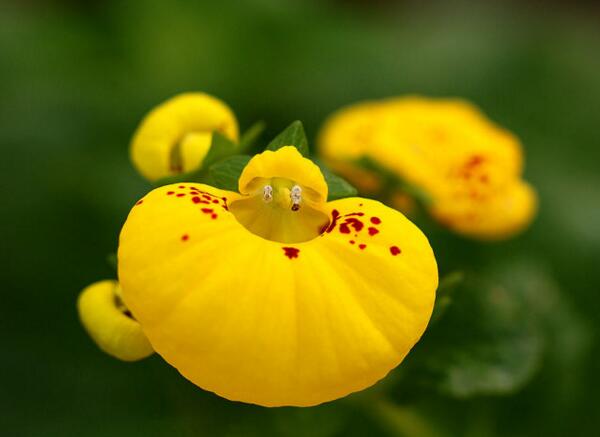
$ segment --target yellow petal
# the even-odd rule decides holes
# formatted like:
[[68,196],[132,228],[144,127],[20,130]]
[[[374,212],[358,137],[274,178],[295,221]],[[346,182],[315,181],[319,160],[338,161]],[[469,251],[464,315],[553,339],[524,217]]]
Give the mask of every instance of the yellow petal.
[[476,238],[506,238],[521,230],[532,220],[536,210],[535,197],[530,190],[505,188],[528,186],[521,179],[523,160],[520,142],[515,136],[491,122],[473,104],[457,99],[432,99],[417,97],[402,97],[358,104],[337,112],[326,122],[319,136],[319,149],[328,163],[350,180],[366,178],[361,174],[368,170],[360,169],[357,159],[366,157],[404,181],[426,193],[431,200],[429,207],[432,215],[455,231]]
[[244,169],[239,179],[239,192],[243,194],[251,194],[265,179],[276,178],[280,178],[292,180],[308,189],[312,201],[317,202],[324,202],[327,200],[328,188],[324,178],[318,166],[308,159],[304,158],[294,146],[286,146],[274,151],[266,151],[253,157]]
[[[253,157],[241,173],[239,180],[239,189],[243,198],[230,204],[230,210],[248,230],[267,239],[289,243],[295,243],[309,240],[319,235],[321,228],[329,221],[324,207],[328,192],[327,184],[318,166],[300,154],[294,146],[286,146],[274,151],[267,151]],[[292,191],[296,192],[296,205],[293,200]]]
[[141,325],[155,350],[195,384],[229,399],[269,406],[291,405],[308,406],[332,400],[372,385],[400,363],[422,334],[430,318],[438,279],[435,259],[426,237],[400,213],[372,200],[353,198],[327,203],[325,209],[331,220],[318,237],[306,242],[290,244],[267,240],[247,230],[228,209],[241,196],[202,185],[186,183],[159,188],[148,194],[131,212],[122,230],[119,248],[119,273],[125,302]]
[[124,361],[134,361],[142,359],[152,354],[154,350],[143,333],[139,323],[126,314],[126,310],[118,304],[119,285],[116,281],[104,280],[93,284],[85,288],[79,296],[77,305],[80,319],[87,332],[101,349],[108,354]]
[[523,230],[534,219],[537,209],[537,196],[535,190],[526,182],[518,180],[506,186],[499,192],[491,196],[472,197],[468,196],[451,197],[435,203],[432,207],[431,212],[440,222],[459,233],[484,240],[498,240],[510,237]]
[[212,132],[218,131],[234,141],[238,140],[238,127],[236,118],[228,106],[219,99],[203,93],[187,93],[174,97],[155,108],[145,117],[135,133],[131,145],[131,159],[140,173],[151,181],[195,169],[200,166],[208,150]]

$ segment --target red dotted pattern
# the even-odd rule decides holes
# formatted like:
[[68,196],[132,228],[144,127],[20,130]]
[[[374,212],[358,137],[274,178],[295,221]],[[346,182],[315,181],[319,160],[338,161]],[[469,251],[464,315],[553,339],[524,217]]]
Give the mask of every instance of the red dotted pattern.
[[[176,190],[167,191],[166,195],[175,198],[184,199],[190,199],[191,204],[194,205],[200,206],[199,210],[203,215],[207,215],[210,219],[215,220],[219,217],[218,213],[219,207],[224,211],[228,211],[227,198],[214,195],[208,192],[203,191],[192,185],[179,185]],[[184,233],[181,237],[181,241],[184,242],[189,240],[189,235]],[[136,205],[141,204],[143,200],[140,200]],[[210,207],[206,207],[205,205],[210,205]]]
[[[331,233],[337,229],[341,234],[353,235],[354,239],[347,240],[352,246],[357,243],[356,239],[359,239],[359,244],[355,245],[361,251],[367,249],[368,245],[364,242],[360,242],[364,235],[362,231],[366,229],[368,237],[373,237],[380,233],[381,229],[382,221],[379,217],[371,216],[368,220],[372,226],[365,227],[365,213],[361,211],[357,211],[342,215],[338,210],[334,209],[331,213],[331,218],[328,224],[319,229],[323,237],[326,233]],[[396,256],[402,252],[396,245],[389,248],[391,255]],[[363,204],[359,203],[357,208],[362,208]]]

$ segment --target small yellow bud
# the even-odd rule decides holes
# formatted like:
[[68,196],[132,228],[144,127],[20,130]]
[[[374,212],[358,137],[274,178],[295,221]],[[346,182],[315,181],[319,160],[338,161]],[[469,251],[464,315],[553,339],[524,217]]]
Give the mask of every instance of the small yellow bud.
[[174,97],[155,108],[144,118],[134,135],[131,145],[131,158],[135,167],[146,178],[151,181],[195,170],[200,167],[210,147],[213,132],[217,131],[237,143],[238,138],[238,125],[235,116],[229,107],[219,99],[203,93],[186,93]]
[[83,290],[79,296],[77,304],[80,319],[85,329],[99,347],[108,354],[124,361],[136,361],[147,357],[153,353],[153,349],[142,330],[140,325],[131,315],[120,299],[120,287],[117,281],[105,280],[90,285]]

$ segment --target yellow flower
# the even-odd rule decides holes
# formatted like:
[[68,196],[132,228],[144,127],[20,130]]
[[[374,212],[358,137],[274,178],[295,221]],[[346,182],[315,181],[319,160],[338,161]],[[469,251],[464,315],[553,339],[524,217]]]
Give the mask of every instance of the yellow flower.
[[142,175],[151,181],[195,170],[200,167],[210,147],[213,132],[217,131],[234,141],[238,141],[238,125],[235,116],[228,106],[219,99],[203,93],[186,93],[174,97],[152,110],[144,119],[135,133],[131,145],[131,158],[135,166]]
[[133,319],[121,301],[119,284],[115,281],[105,280],[93,284],[85,288],[80,294],[77,305],[80,318],[84,327],[100,348],[108,354],[125,361],[134,361],[142,359],[154,353],[152,347],[143,333],[139,323]]
[[423,233],[400,213],[374,200],[351,198],[327,202],[328,188],[318,167],[289,145],[276,151],[267,151],[252,158],[239,177],[239,194],[196,183],[180,183],[155,189],[134,205],[121,232],[118,256],[123,300],[143,330],[155,351],[195,384],[229,399],[267,406],[309,406],[336,399],[374,384],[400,363],[425,330],[431,314],[438,281],[437,268],[432,249]]
[[405,97],[358,104],[340,110],[325,123],[319,138],[320,153],[333,168],[353,181],[352,175],[366,172],[359,161],[365,158],[425,193],[429,200],[427,207],[432,215],[442,223],[457,232],[480,239],[496,239],[508,237],[523,229],[534,217],[537,206],[537,197],[531,186],[521,178],[523,161],[521,145],[516,137],[492,123],[474,106],[461,100],[428,99],[416,97]]

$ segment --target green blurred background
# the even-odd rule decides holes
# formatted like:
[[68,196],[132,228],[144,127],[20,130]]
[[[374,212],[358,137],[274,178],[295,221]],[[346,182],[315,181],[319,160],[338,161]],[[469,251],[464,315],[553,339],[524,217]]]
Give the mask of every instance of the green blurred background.
[[[59,436],[272,435],[295,436],[382,435],[532,436],[596,435],[600,426],[598,399],[600,350],[595,340],[599,325],[600,284],[600,8],[592,3],[526,1],[485,5],[481,2],[301,1],[100,1],[3,1],[0,7],[0,169],[2,177],[2,261],[0,434],[8,436]],[[443,386],[418,376],[423,369],[445,365],[460,339],[479,335],[477,325],[491,308],[454,311],[446,323],[458,326],[469,316],[475,321],[448,338],[433,328],[397,372],[368,393],[309,409],[268,409],[225,401],[190,384],[157,356],[135,364],[121,363],[99,352],[78,324],[75,303],[79,291],[91,282],[115,276],[104,257],[116,249],[118,232],[131,204],[151,187],[136,174],[128,160],[127,146],[135,126],[150,108],[175,94],[197,89],[222,97],[236,111],[243,129],[258,119],[267,121],[267,139],[295,119],[303,120],[311,140],[327,115],[341,106],[358,100],[405,94],[466,97],[480,106],[491,118],[516,133],[524,143],[527,159],[526,177],[538,188],[541,200],[540,216],[526,233],[506,243],[484,244],[466,241],[432,227],[429,234],[443,274],[457,269],[497,277],[509,290],[512,283],[526,295],[518,315],[502,322],[514,331],[500,354],[505,358],[517,343],[523,347],[508,363],[459,367],[460,377]],[[477,375],[495,373],[490,389]],[[473,357],[467,348],[461,359]]]

